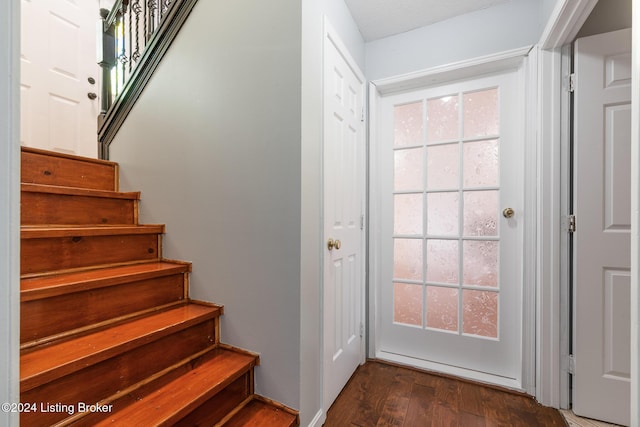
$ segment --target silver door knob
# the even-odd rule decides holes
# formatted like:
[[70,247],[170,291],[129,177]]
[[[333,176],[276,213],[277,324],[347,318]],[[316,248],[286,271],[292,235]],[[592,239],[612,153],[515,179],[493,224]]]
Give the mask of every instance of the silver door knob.
[[514,209],[509,207],[510,208],[505,208],[502,213],[505,218],[511,218],[513,217],[515,213]]

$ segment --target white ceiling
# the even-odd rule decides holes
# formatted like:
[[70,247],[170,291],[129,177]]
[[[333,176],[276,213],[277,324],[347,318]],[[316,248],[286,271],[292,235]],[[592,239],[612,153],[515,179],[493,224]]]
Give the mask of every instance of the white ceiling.
[[490,7],[511,0],[345,0],[365,40],[370,41],[407,31],[470,12]]

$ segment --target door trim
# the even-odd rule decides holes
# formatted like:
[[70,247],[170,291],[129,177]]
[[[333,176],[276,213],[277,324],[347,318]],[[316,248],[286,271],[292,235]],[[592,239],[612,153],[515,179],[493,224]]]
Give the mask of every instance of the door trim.
[[[363,108],[367,108],[366,78],[337,32],[330,23],[328,17],[324,15],[322,51],[323,61],[322,67],[324,80],[325,67],[324,58],[327,43],[332,43],[351,69],[362,82],[363,96]],[[320,333],[321,343],[321,389],[322,407],[325,415],[329,408],[325,400],[326,367],[324,334],[326,324],[325,319],[324,290],[324,270],[326,251],[322,249],[321,256],[321,288],[320,292],[321,300],[321,329]],[[368,280],[366,265],[367,250],[366,245],[366,219],[365,215],[360,245],[362,250],[361,270],[360,315],[360,325],[365,325],[366,292]],[[322,139],[321,160],[321,192],[322,204],[321,208],[322,220],[321,243],[327,242],[324,233],[324,189],[324,148],[326,136],[323,131]],[[361,160],[363,168],[360,178],[362,191],[361,212],[366,215],[367,198],[367,185],[366,174],[367,158]],[[366,342],[364,335],[360,347],[360,365],[366,361]],[[364,114],[362,142],[366,144],[366,131],[368,127],[366,114]],[[323,115],[322,129],[324,129],[324,100],[322,107]],[[365,144],[364,150],[365,156],[368,148]],[[322,91],[324,98],[324,83]]]
[[[632,94],[631,98],[632,108],[631,179],[632,183],[631,208],[632,212],[631,221],[631,394],[631,412],[630,416],[631,426],[636,427],[640,426],[640,305],[640,286],[639,282],[640,266],[639,260],[640,252],[640,216],[639,212],[640,206],[640,151],[638,145],[640,141],[640,84],[639,79],[632,79]],[[632,76],[638,76],[640,72],[640,10],[636,7],[632,7]]]
[[[530,45],[522,48],[494,54],[394,77],[374,81],[370,84],[369,99],[370,122],[369,131],[370,138],[369,154],[370,187],[369,198],[369,276],[370,280],[369,307],[369,335],[368,357],[377,357],[381,356],[379,335],[380,323],[378,294],[380,283],[381,220],[381,205],[379,162],[379,144],[376,126],[377,110],[383,96],[401,92],[409,89],[430,87],[491,72],[519,69],[519,88],[525,97],[525,142],[524,201],[526,222],[524,230],[523,275],[523,290],[522,371],[520,383],[487,374],[456,368],[450,373],[481,381],[487,381],[511,388],[525,391],[530,394],[535,394],[535,358],[533,353],[536,345],[536,309],[537,227],[537,171],[538,140],[535,133],[537,100],[537,56]],[[383,358],[432,370],[435,366],[431,363],[406,357],[385,353]]]
[[[19,402],[19,262],[20,247],[19,232],[20,216],[19,212],[20,192],[20,146],[19,142],[20,126],[20,85],[19,59],[20,51],[20,0],[8,0],[0,3],[0,79],[0,305],[0,338],[5,343],[0,351],[0,376],[8,379],[0,384],[0,402],[15,403]],[[2,411],[0,415],[0,424],[14,426],[18,426],[20,414]]]
[[537,272],[538,287],[536,369],[536,398],[541,404],[558,408],[569,408],[569,394],[568,357],[570,346],[569,315],[569,271],[568,240],[565,221],[569,209],[568,190],[569,180],[568,145],[570,117],[568,111],[568,99],[564,74],[567,69],[567,59],[562,51],[564,46],[571,43],[591,12],[598,0],[559,0],[553,10],[539,41],[539,94],[537,131],[539,135],[540,153],[538,172],[540,179],[540,214],[538,223],[539,249],[540,257]]

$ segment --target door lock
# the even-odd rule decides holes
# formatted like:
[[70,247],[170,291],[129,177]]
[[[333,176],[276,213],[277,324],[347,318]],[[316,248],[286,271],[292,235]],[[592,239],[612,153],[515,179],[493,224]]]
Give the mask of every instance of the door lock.
[[509,207],[510,208],[505,208],[502,213],[505,218],[511,218],[513,217],[515,213],[514,209]]
[[330,251],[334,249],[339,250],[341,247],[341,241],[337,239],[335,240],[331,238],[329,238],[327,244],[327,246]]

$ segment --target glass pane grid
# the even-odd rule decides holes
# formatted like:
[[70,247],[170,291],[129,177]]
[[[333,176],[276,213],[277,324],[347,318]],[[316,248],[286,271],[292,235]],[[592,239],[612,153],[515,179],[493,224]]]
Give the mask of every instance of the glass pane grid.
[[[413,262],[411,273],[397,273],[394,267],[394,301],[406,309],[404,314],[394,312],[394,322],[430,330],[492,340],[498,339],[499,251],[499,121],[497,104],[498,92],[497,87],[425,100],[411,104],[415,114],[420,104],[423,125],[427,128],[413,133],[424,139],[418,144],[416,138],[401,144],[394,142],[395,169],[394,200],[413,199],[422,217],[420,228],[415,217],[410,227],[394,227],[394,246],[406,244],[409,239],[422,242],[409,244],[414,246],[412,256],[402,249],[397,252],[408,259],[402,263]],[[417,258],[422,253],[421,280],[417,280],[419,265]],[[412,162],[417,170],[409,171],[402,169]],[[410,304],[406,300],[407,295],[421,299]],[[431,116],[433,111],[439,111],[444,115],[437,117]],[[417,182],[421,174],[423,183]],[[404,161],[413,155],[411,162]],[[421,313],[418,321],[418,306]]]

